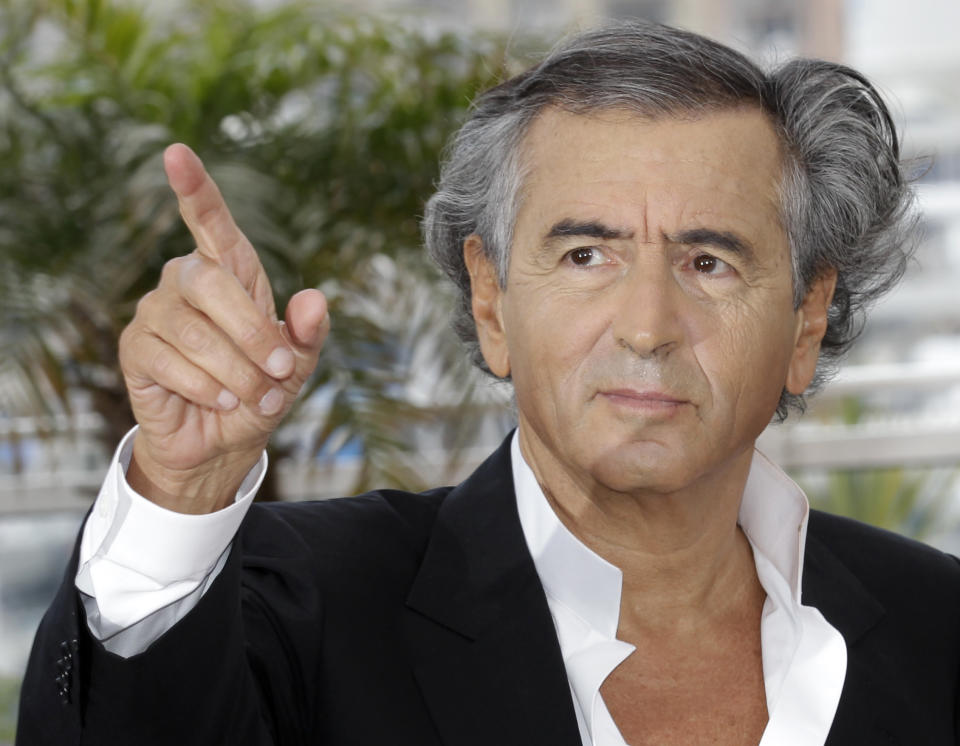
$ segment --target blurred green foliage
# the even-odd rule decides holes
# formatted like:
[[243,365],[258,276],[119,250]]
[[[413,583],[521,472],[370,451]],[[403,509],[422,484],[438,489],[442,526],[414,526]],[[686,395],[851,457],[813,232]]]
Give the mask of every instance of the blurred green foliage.
[[846,516],[920,540],[925,540],[956,528],[956,521],[947,517],[957,481],[957,469],[910,469],[903,467],[882,469],[835,470],[815,475],[797,475],[797,480],[808,495],[812,507],[832,513]]
[[0,678],[0,744],[13,743],[15,734],[14,727],[16,720],[16,711],[18,706],[21,683],[19,679]]
[[125,3],[102,0],[4,0],[0,8],[0,278],[0,411],[16,416],[69,412],[71,391],[85,390],[109,425],[105,438],[112,445],[132,423],[116,361],[116,340],[140,297],[156,284],[163,262],[194,248],[162,175],[161,150],[172,141],[188,142],[204,160],[272,278],[279,308],[301,287],[320,286],[328,293],[335,325],[311,389],[324,385],[334,393],[314,445],[359,443],[367,459],[358,488],[375,483],[420,486],[397,456],[409,445],[408,426],[436,416],[427,408],[409,403],[420,346],[442,363],[429,386],[455,403],[469,401],[477,378],[461,363],[463,355],[448,329],[447,299],[421,255],[418,220],[437,172],[441,148],[463,117],[471,98],[516,65],[499,38],[424,30],[419,24],[350,15],[310,3],[292,2],[265,10],[241,2]]

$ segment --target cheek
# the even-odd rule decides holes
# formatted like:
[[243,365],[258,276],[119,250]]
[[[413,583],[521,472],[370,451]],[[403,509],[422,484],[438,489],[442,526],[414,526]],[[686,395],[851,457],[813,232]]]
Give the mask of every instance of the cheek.
[[784,314],[770,312],[770,305],[756,307],[741,305],[721,309],[715,315],[701,319],[697,327],[693,347],[698,361],[708,381],[715,401],[718,397],[736,402],[748,396],[759,404],[778,401],[784,384],[793,346],[792,323]]
[[514,289],[517,293],[504,304],[504,324],[515,386],[554,390],[559,397],[574,394],[570,386],[575,386],[593,355],[602,344],[608,325],[599,301],[585,303],[583,298],[575,294],[559,292],[550,292],[517,283]]

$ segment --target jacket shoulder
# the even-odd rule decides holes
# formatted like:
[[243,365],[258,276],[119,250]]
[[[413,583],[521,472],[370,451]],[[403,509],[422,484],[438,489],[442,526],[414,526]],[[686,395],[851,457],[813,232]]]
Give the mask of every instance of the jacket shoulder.
[[811,509],[808,530],[808,540],[818,541],[823,544],[841,560],[852,567],[864,570],[869,574],[873,572],[896,575],[918,571],[932,574],[945,581],[960,583],[960,560],[929,545],[894,532],[869,525],[853,519]]
[[823,559],[824,555],[830,554],[892,614],[899,607],[913,618],[926,612],[935,613],[942,618],[960,619],[960,560],[933,547],[890,531],[874,527],[852,519],[812,510],[810,515],[807,540],[807,562],[832,567],[832,563]]

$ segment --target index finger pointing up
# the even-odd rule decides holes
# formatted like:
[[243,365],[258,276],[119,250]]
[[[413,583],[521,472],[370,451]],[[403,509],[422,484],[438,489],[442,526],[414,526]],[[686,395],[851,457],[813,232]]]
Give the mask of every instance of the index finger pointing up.
[[[236,224],[216,184],[206,171],[199,157],[186,145],[178,143],[170,146],[164,151],[164,165],[169,183],[177,197],[183,219],[197,243],[199,253],[234,271],[247,264],[256,254]],[[246,285],[249,278],[237,277]]]
[[177,143],[170,146],[164,151],[164,165],[170,185],[177,197],[182,217],[197,243],[198,252],[232,273],[269,318],[276,320],[275,307],[269,280],[253,247],[236,224],[216,184],[206,171],[199,157],[186,145]]

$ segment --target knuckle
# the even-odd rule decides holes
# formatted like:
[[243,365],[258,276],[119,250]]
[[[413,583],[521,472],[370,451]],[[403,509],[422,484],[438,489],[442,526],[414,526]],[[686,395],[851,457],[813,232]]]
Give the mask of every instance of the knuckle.
[[130,322],[121,332],[118,339],[118,347],[122,350],[127,347],[132,343],[131,337],[135,334],[135,322]]
[[256,399],[257,395],[264,386],[264,378],[254,366],[245,365],[235,367],[233,380],[230,387],[233,392],[242,399],[248,401]]
[[172,282],[176,282],[182,271],[185,259],[188,258],[184,256],[180,256],[171,259],[165,262],[161,271],[161,284]]
[[164,347],[156,351],[152,357],[151,364],[151,369],[156,377],[164,377],[173,368],[174,362],[174,358],[172,352],[168,349]]
[[262,323],[244,322],[239,330],[237,341],[245,348],[249,349],[259,347],[269,342],[269,328],[266,322]]
[[213,292],[218,286],[222,270],[218,267],[207,261],[198,261],[193,270],[194,275],[193,284],[196,289],[202,292]]
[[136,344],[137,332],[133,322],[123,329],[120,335],[118,343],[118,360],[122,370],[127,371],[138,358],[132,351]]
[[187,322],[180,331],[180,336],[181,342],[185,348],[195,352],[204,352],[211,346],[211,339],[207,331],[203,322],[198,319],[192,319]]
[[224,207],[223,201],[218,201],[194,212],[194,217],[197,223],[201,225],[208,225],[212,222],[216,221],[222,214]]
[[141,319],[148,316],[157,302],[158,296],[158,291],[154,289],[143,295],[137,302],[135,310],[135,319]]
[[209,383],[206,378],[200,375],[189,375],[184,380],[182,386],[182,395],[191,400],[197,402],[203,402],[214,397],[210,395],[210,388]]
[[190,254],[172,259],[164,265],[164,281],[178,288],[178,292],[184,296],[197,298],[213,292],[217,286],[222,269],[202,256],[199,252],[195,251]]

